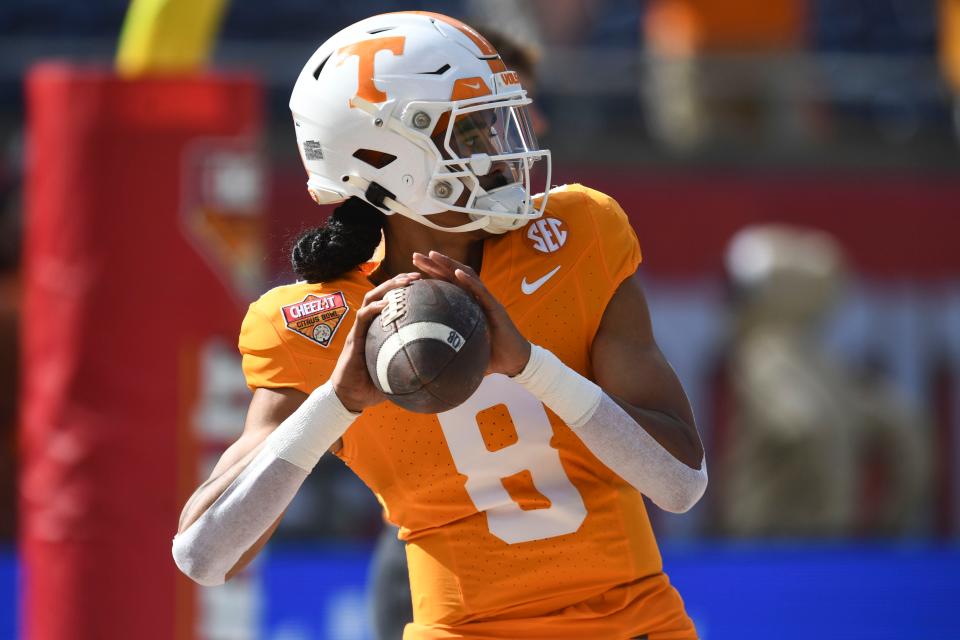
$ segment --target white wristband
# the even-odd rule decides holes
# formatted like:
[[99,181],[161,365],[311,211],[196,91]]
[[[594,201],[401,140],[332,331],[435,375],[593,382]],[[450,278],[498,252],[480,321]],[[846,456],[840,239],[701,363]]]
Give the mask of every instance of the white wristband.
[[266,438],[265,447],[273,452],[277,457],[285,460],[308,472],[312,470],[322,456],[337,439],[341,437],[359,414],[349,411],[342,403],[336,394],[330,380],[313,391],[297,410],[286,419]]
[[576,429],[588,421],[599,405],[603,393],[601,388],[563,363],[558,357],[548,350],[537,345],[531,344],[531,353],[529,361],[523,370],[512,379],[518,383],[540,400],[572,428]]

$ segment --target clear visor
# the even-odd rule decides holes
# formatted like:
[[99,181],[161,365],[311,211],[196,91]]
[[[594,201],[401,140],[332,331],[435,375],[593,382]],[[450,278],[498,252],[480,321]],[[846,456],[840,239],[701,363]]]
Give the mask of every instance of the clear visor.
[[483,190],[488,192],[499,187],[517,183],[523,184],[527,182],[530,169],[543,155],[540,149],[525,105],[495,106],[484,105],[465,109],[455,109],[452,127],[449,122],[449,113],[443,115],[434,132],[434,140],[444,159],[443,163],[451,173],[458,174],[468,171],[475,176]]
[[489,108],[457,115],[454,121],[448,149],[457,157],[468,158],[476,154],[500,155],[520,152],[537,151],[539,147],[525,106],[505,106]]

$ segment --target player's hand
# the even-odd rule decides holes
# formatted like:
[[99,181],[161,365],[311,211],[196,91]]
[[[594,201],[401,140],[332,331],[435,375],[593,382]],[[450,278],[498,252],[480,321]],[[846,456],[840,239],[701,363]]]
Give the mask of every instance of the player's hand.
[[485,314],[490,332],[491,342],[491,356],[487,373],[502,373],[512,377],[521,372],[530,359],[531,345],[519,331],[501,303],[490,293],[473,269],[436,251],[430,251],[428,255],[413,253],[413,264],[429,276],[448,281],[461,287],[473,296],[478,302]]
[[359,412],[384,400],[385,396],[375,387],[370,378],[365,359],[365,345],[367,333],[370,325],[388,303],[382,298],[389,290],[407,286],[421,277],[418,272],[400,274],[382,283],[367,293],[364,297],[362,306],[358,309],[356,319],[346,339],[331,378],[332,385],[339,399],[348,410],[355,412]]

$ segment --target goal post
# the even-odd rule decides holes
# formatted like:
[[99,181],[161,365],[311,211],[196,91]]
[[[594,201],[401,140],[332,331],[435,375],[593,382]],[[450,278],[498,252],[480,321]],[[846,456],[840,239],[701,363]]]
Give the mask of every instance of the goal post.
[[240,430],[247,396],[236,362],[236,337],[246,304],[262,287],[263,168],[260,162],[262,91],[254,77],[222,74],[124,79],[108,70],[64,64],[43,64],[32,69],[26,79],[28,172],[25,193],[24,284],[21,332],[20,549],[23,570],[22,637],[34,640],[163,640],[193,638],[198,625],[196,591],[176,570],[170,551],[179,511],[209,461]]

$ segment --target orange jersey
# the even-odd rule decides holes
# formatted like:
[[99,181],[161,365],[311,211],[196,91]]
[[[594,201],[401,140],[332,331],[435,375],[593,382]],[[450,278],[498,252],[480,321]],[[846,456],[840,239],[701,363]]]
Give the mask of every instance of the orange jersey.
[[[438,415],[414,414],[386,402],[365,410],[344,435],[340,456],[374,492],[407,544],[414,617],[404,636],[407,640],[540,638],[625,639],[647,634],[650,640],[696,638],[680,598],[666,578],[641,495],[597,459],[563,421],[507,376],[488,375],[474,395],[459,407]],[[635,271],[641,258],[638,242],[623,211],[610,197],[575,184],[552,190],[543,217],[516,231],[485,240],[480,277],[528,339],[552,351],[571,368],[591,378],[590,351],[606,305],[621,282]],[[320,284],[298,283],[273,289],[250,306],[239,341],[249,387],[292,387],[308,393],[328,379],[364,294],[373,286],[358,269],[334,281]]]

